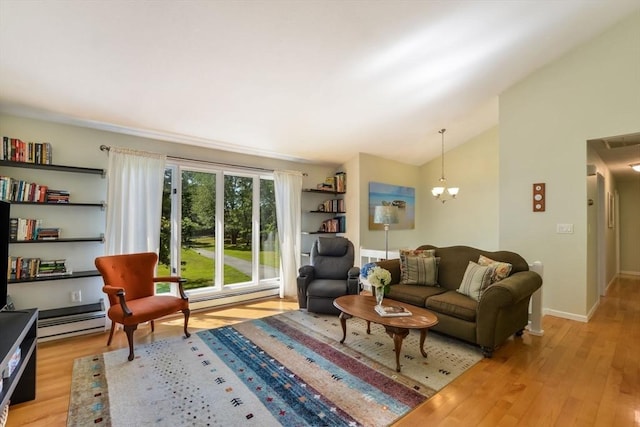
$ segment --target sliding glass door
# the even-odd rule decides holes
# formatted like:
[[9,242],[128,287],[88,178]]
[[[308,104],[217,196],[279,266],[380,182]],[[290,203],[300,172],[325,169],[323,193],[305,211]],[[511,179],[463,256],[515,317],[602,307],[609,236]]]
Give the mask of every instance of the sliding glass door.
[[[222,293],[274,284],[279,280],[279,252],[275,211],[275,198],[272,178],[249,172],[208,169],[177,165],[173,165],[166,170],[161,239],[161,264],[158,271],[186,278],[185,289],[197,295]],[[158,292],[170,291],[168,288],[158,288]]]

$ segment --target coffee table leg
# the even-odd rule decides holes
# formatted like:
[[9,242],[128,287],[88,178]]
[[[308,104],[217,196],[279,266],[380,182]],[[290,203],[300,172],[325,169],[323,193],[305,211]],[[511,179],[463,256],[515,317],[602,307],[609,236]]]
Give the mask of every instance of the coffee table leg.
[[372,322],[368,321],[367,322],[367,327],[366,331],[368,335],[369,334],[371,333],[370,330],[370,323]]
[[426,328],[420,330],[420,338],[419,345],[420,351],[423,357],[427,358],[427,354],[424,349],[424,344],[426,337],[428,329]]
[[395,353],[396,361],[396,371],[399,372],[401,371],[401,368],[399,360],[403,340],[409,333],[409,329],[394,327],[389,327],[385,326],[385,330],[390,337],[393,338],[394,344]]
[[339,316],[343,332],[343,336],[341,341],[339,342],[343,344],[346,338],[346,320],[352,317],[352,316],[343,312],[341,312]]

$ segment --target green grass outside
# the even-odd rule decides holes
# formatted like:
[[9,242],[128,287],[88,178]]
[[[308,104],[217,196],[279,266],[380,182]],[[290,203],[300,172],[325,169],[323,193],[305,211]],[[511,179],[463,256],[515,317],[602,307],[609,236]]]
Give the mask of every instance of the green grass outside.
[[[194,249],[182,247],[181,250],[182,269],[181,277],[187,280],[184,286],[184,290],[213,286],[215,271],[213,260],[197,253]],[[230,284],[249,281],[251,277],[230,266],[224,265],[224,283]],[[251,260],[251,250],[244,250],[229,245],[229,248],[225,247],[225,256],[230,256],[235,257],[249,261]],[[279,265],[278,259],[273,252],[264,251],[260,253],[261,264],[276,267]],[[210,251],[214,251],[213,238],[209,237],[202,237],[204,238],[195,239],[192,246]],[[168,266],[162,265],[158,265],[158,276],[171,275]],[[160,293],[169,291],[169,284],[157,284],[157,292]],[[184,271],[188,265],[188,274]]]
[[[231,256],[248,261],[251,261],[251,249],[247,248],[243,245],[230,245],[225,245],[224,252],[226,256]],[[279,267],[279,258],[274,251],[260,251],[259,256],[261,265],[265,265],[276,268]],[[193,239],[192,246],[195,247],[212,251],[215,251],[215,239],[211,236],[206,236]]]

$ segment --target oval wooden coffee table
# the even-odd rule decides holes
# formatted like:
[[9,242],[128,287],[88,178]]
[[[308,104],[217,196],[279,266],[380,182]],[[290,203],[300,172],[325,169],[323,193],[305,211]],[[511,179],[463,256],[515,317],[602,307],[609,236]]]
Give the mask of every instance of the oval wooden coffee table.
[[383,306],[402,306],[411,312],[411,316],[386,317],[380,316],[375,310],[375,297],[363,295],[345,295],[335,299],[333,305],[341,311],[340,318],[343,333],[343,337],[340,343],[344,343],[346,336],[346,320],[352,317],[356,317],[367,321],[367,333],[370,334],[370,321],[384,326],[386,332],[394,341],[396,364],[396,371],[400,373],[400,353],[403,341],[411,329],[416,329],[420,331],[420,351],[424,358],[428,356],[424,349],[424,342],[429,328],[435,326],[438,322],[437,315],[423,308],[388,299],[383,300]]

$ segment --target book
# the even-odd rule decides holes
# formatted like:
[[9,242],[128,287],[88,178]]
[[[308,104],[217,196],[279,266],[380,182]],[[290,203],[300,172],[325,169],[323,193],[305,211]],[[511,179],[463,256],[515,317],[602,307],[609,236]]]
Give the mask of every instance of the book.
[[405,308],[401,306],[393,306],[375,305],[375,309],[378,314],[383,317],[394,317],[407,316],[411,316],[411,312]]

